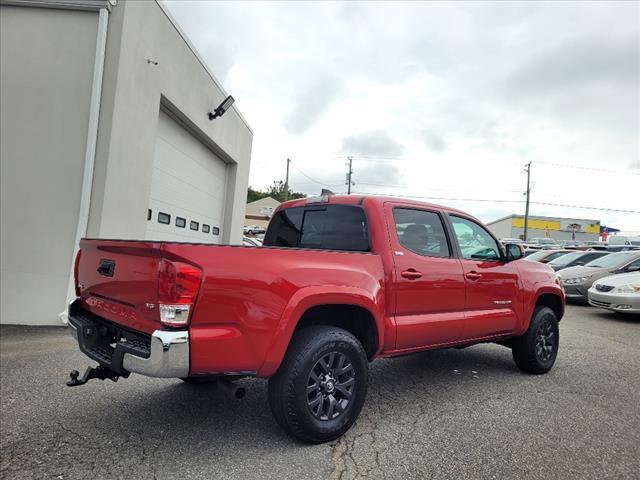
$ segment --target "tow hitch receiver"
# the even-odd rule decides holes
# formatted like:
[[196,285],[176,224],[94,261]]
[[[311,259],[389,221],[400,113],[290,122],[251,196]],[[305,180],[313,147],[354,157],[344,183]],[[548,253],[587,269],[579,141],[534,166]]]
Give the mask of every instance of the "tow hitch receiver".
[[71,371],[69,375],[71,379],[65,383],[70,387],[79,386],[85,384],[91,379],[98,379],[102,380],[109,379],[116,383],[121,375],[99,364],[97,367],[87,367],[83,375],[79,379],[79,372],[76,370]]

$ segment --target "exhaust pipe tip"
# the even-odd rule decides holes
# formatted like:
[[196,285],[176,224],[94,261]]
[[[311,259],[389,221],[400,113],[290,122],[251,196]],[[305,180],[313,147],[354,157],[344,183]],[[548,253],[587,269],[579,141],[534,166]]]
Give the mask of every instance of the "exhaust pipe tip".
[[219,380],[218,384],[223,392],[236,399],[242,399],[246,394],[246,389],[233,383],[228,380]]

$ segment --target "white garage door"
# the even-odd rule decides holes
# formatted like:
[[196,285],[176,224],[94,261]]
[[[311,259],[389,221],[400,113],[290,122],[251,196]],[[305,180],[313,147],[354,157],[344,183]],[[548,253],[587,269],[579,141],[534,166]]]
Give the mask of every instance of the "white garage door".
[[188,131],[167,114],[161,111],[158,124],[146,235],[146,239],[156,240],[211,243],[221,243],[224,203],[226,197],[227,169],[226,164]]

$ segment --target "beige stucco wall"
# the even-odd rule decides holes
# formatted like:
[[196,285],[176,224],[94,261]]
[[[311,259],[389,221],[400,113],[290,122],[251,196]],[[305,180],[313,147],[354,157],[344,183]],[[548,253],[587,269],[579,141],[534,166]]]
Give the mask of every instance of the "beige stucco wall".
[[[207,116],[226,96],[180,34],[159,4],[152,1],[140,2],[120,1],[111,11],[105,68],[105,86],[100,120],[101,130],[98,142],[88,235],[111,238],[143,238],[145,231],[158,113],[161,104],[183,121],[192,133],[229,163],[226,208],[222,242],[240,244],[248,180],[252,139],[252,132],[235,108],[211,122]],[[159,64],[148,63],[149,58]]]
[[64,308],[78,215],[86,140],[98,18],[98,13],[2,5],[0,11],[0,128],[1,200],[0,251],[1,323],[38,324],[60,324],[57,316]]
[[[1,97],[0,106],[1,208],[1,323],[34,324],[61,324],[57,315],[64,310],[78,221],[98,23],[97,7],[112,4],[105,2],[51,0],[0,6],[0,75]],[[227,96],[160,5],[154,1],[118,1],[110,10],[98,132],[87,235],[91,237],[136,239],[144,238],[159,108],[172,112],[198,138],[229,164],[222,242],[241,243],[253,133],[235,107],[220,118],[210,122],[207,115]],[[158,65],[147,62],[152,58]]]

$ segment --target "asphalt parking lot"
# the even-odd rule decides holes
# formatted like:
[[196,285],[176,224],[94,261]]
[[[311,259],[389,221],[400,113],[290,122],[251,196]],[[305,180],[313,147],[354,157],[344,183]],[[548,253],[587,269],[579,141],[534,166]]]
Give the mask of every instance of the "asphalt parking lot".
[[95,381],[74,389],[63,386],[68,370],[84,368],[88,363],[63,328],[1,327],[1,478],[100,479],[104,478],[337,479],[368,478],[545,478],[638,478],[640,467],[640,317],[624,316],[582,306],[570,306],[561,324],[561,349],[555,368],[545,376],[524,375],[515,368],[508,349],[494,345],[425,353],[372,363],[367,401],[358,421],[347,435],[335,443],[316,446],[303,445],[286,436],[273,422],[266,398],[266,381],[252,379],[243,381],[249,391],[243,400],[232,399],[213,385],[187,385],[182,382],[133,376],[118,383]]

